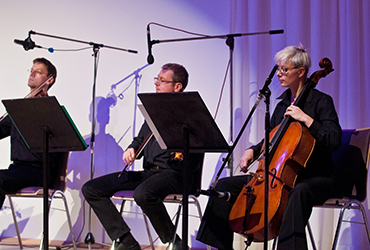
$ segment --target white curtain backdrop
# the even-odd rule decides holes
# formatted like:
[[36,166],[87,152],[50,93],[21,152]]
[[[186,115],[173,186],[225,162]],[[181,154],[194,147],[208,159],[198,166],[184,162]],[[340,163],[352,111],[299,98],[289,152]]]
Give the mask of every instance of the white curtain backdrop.
[[[275,53],[286,46],[302,44],[311,55],[312,63],[310,74],[319,69],[318,64],[321,58],[326,57],[332,61],[334,72],[319,81],[317,88],[333,97],[342,129],[348,129],[370,127],[370,84],[369,80],[370,68],[370,18],[368,14],[370,10],[370,2],[366,0],[333,0],[327,1],[263,0],[261,1],[238,1],[232,10],[231,19],[231,32],[253,32],[280,29],[284,29],[284,35],[259,36],[242,38],[236,41],[237,46],[234,52],[238,54],[236,61],[235,72],[237,80],[235,105],[236,125],[235,129],[237,132],[255,101],[257,92],[263,85],[274,64],[273,57]],[[337,213],[330,210],[320,209],[314,209],[311,220],[318,249],[330,249],[336,225]],[[369,245],[364,228],[358,225],[349,226],[344,223],[338,249],[368,249]],[[241,155],[243,149],[263,138],[264,134],[264,127],[263,118],[265,110],[265,104],[261,102],[259,111],[254,117],[250,130],[245,134],[244,147],[239,147]],[[272,92],[270,113],[276,104],[275,100],[283,91],[276,76],[270,86]],[[364,204],[369,220],[370,216],[369,201],[365,200]],[[358,214],[354,212],[346,218],[355,217],[359,219]]]

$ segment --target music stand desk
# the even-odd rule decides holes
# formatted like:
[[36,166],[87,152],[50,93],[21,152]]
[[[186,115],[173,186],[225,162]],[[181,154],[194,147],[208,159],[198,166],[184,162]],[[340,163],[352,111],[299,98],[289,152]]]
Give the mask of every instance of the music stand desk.
[[182,240],[182,249],[187,249],[188,235],[188,191],[185,187],[189,179],[189,153],[222,152],[228,152],[229,147],[223,136],[203,101],[198,92],[178,92],[174,93],[143,93],[138,95],[142,103],[139,107],[149,126],[162,149],[166,149],[172,152],[182,152],[184,157],[183,166],[183,176],[184,180],[183,197],[183,217]]

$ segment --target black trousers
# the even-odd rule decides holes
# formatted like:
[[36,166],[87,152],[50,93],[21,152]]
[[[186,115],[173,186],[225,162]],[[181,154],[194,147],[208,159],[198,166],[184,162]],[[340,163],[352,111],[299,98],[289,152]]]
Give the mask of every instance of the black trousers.
[[38,167],[26,164],[18,163],[14,164],[11,164],[8,169],[4,169],[0,170],[0,207],[2,207],[5,199],[5,195],[8,193],[16,192],[21,189],[26,187],[33,186],[43,186],[43,175],[42,166],[38,166]]
[[[278,249],[281,250],[302,250],[307,249],[307,244],[305,231],[305,227],[312,212],[312,206],[323,204],[329,198],[333,197],[334,193],[334,179],[326,177],[313,177],[299,182],[289,193],[286,208],[284,213],[283,220],[279,233]],[[244,184],[248,183],[251,177],[246,175],[239,176],[227,177],[219,180],[215,188],[216,191],[223,192],[227,191],[231,193],[231,198],[229,202],[216,197],[210,197],[197,236],[197,240],[220,249],[233,249],[233,232],[229,226],[229,214],[236,199],[242,189]]]
[[174,231],[174,226],[162,200],[170,194],[182,193],[182,173],[171,169],[163,170],[128,171],[123,173],[119,178],[118,176],[119,172],[106,175],[89,181],[84,184],[82,188],[82,192],[87,201],[90,205],[99,219],[111,239],[114,240],[131,231],[123,219],[121,215],[114,205],[110,198],[115,192],[123,190],[134,190],[134,199],[148,217],[162,242],[166,243],[170,241]]
[[282,224],[279,233],[278,250],[290,250],[294,249],[301,250],[308,249],[307,244],[305,229],[311,214],[313,206],[317,205],[321,205],[328,199],[334,197],[334,179],[326,177],[314,177],[300,181],[289,193],[286,207],[284,212]]

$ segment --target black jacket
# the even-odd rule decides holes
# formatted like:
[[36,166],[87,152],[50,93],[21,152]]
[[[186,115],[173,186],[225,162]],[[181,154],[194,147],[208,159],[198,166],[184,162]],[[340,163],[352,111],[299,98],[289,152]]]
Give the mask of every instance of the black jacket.
[[[314,120],[312,124],[308,129],[310,133],[316,140],[314,149],[306,165],[306,168],[302,169],[298,176],[298,181],[304,179],[316,176],[323,176],[330,177],[333,173],[333,164],[331,155],[331,151],[339,147],[341,140],[341,135],[342,131],[339,122],[332,98],[330,96],[315,89],[311,89],[307,97],[306,101],[302,110]],[[270,121],[270,127],[273,128],[280,124],[284,117],[287,107],[291,105],[291,92],[289,88],[277,99],[281,99],[281,100],[276,107]],[[261,150],[264,140],[263,140],[258,144],[251,147],[254,151],[255,157]]]

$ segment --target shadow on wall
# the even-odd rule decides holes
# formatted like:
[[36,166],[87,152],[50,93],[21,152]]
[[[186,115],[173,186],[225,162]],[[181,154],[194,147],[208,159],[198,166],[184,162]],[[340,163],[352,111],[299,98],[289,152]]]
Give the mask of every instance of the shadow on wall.
[[[90,146],[91,142],[91,135],[85,135],[84,138],[85,142],[89,145],[89,148],[82,152],[78,151],[72,152],[69,161],[67,186],[71,195],[73,203],[70,208],[70,213],[73,218],[77,218],[73,226],[73,231],[77,240],[79,241],[84,240],[85,235],[81,235],[79,239],[78,237],[82,229],[88,230],[89,220],[88,205],[87,203],[83,204],[85,202],[81,190],[82,185],[90,179],[91,171],[93,171],[93,178],[109,173],[121,171],[124,167],[123,160],[122,162],[123,149],[119,146],[114,137],[106,132],[106,127],[110,120],[110,107],[114,104],[115,100],[112,98],[96,97],[95,101],[96,109],[96,125],[95,130],[94,155],[94,169],[91,168],[91,150]],[[92,120],[92,105],[91,103],[89,117],[90,123]],[[104,236],[104,230],[100,234]],[[84,206],[86,208],[84,213]]]

